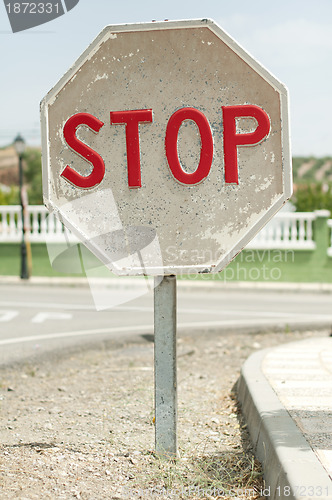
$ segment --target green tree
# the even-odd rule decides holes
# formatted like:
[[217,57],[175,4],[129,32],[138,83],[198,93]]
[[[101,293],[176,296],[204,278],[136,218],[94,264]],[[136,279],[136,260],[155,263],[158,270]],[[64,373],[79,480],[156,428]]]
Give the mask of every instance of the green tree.
[[13,186],[11,186],[10,190],[4,190],[0,188],[0,205],[15,205],[20,203],[19,196],[19,191],[17,187]]
[[292,203],[296,206],[296,211],[301,212],[311,212],[317,210],[325,209],[330,210],[332,215],[332,187],[331,183],[327,184],[319,183],[312,183],[308,184],[302,184],[298,185],[295,193],[292,198]]
[[[41,151],[37,148],[28,148],[22,155],[24,183],[27,187],[29,204],[36,205],[43,205],[42,188],[42,179],[41,156]],[[16,179],[16,184],[10,186],[10,188],[4,186],[0,191],[0,205],[7,205],[20,204],[19,187]],[[9,177],[13,183],[13,176],[9,176]]]
[[34,205],[43,205],[42,186],[42,178],[41,155],[40,150],[34,148],[30,148],[23,154],[24,170],[24,179],[28,186],[28,194],[29,204]]

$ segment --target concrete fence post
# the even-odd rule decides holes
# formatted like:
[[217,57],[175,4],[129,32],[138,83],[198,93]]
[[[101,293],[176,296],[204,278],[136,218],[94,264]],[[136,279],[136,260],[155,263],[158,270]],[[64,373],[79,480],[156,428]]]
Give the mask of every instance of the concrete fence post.
[[326,210],[316,210],[314,213],[316,217],[314,224],[314,239],[316,244],[315,255],[315,261],[321,264],[326,261],[327,255],[327,251],[330,245],[328,219],[330,216],[330,211]]

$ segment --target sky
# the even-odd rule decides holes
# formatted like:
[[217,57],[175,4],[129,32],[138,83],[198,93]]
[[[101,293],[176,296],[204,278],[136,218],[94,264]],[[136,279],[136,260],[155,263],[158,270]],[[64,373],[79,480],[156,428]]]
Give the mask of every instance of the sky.
[[78,5],[61,17],[35,28],[12,34],[4,3],[0,3],[0,58],[1,64],[0,93],[0,146],[10,144],[18,133],[22,134],[28,145],[40,145],[39,103],[105,26],[114,24],[168,20],[210,18],[216,22],[288,88],[290,97],[291,139],[293,156],[332,156],[332,135],[330,123],[332,115],[332,0],[281,0],[274,2],[263,0],[238,0],[234,2],[227,0],[170,0],[166,2],[127,0],[121,2],[109,0],[80,0]]

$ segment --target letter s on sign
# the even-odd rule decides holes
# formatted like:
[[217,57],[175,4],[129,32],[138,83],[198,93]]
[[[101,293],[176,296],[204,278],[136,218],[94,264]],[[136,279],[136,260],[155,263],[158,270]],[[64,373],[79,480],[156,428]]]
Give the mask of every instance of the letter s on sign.
[[76,153],[93,165],[93,171],[87,176],[82,176],[68,165],[61,174],[66,180],[75,186],[81,188],[92,188],[99,184],[103,179],[105,172],[105,165],[101,156],[95,151],[76,137],[76,132],[79,126],[84,125],[88,126],[93,132],[98,133],[104,124],[104,123],[89,113],[77,113],[69,118],[64,125],[63,132],[64,138],[68,146]]

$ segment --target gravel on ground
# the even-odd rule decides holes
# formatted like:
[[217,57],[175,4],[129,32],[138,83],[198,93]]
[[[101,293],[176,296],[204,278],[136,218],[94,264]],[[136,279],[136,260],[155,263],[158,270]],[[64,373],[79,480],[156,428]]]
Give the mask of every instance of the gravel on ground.
[[254,458],[246,426],[237,403],[235,386],[242,364],[251,353],[259,349],[314,336],[327,336],[328,332],[288,332],[224,332],[202,335],[183,335],[178,340],[178,430],[179,458],[172,462],[156,457],[154,451],[154,405],[153,338],[147,335],[128,343],[106,342],[83,349],[71,350],[52,357],[24,361],[18,365],[0,368],[0,498],[29,500],[38,499],[80,499],[89,500],[173,498],[186,499],[264,499],[264,483],[260,464]]

